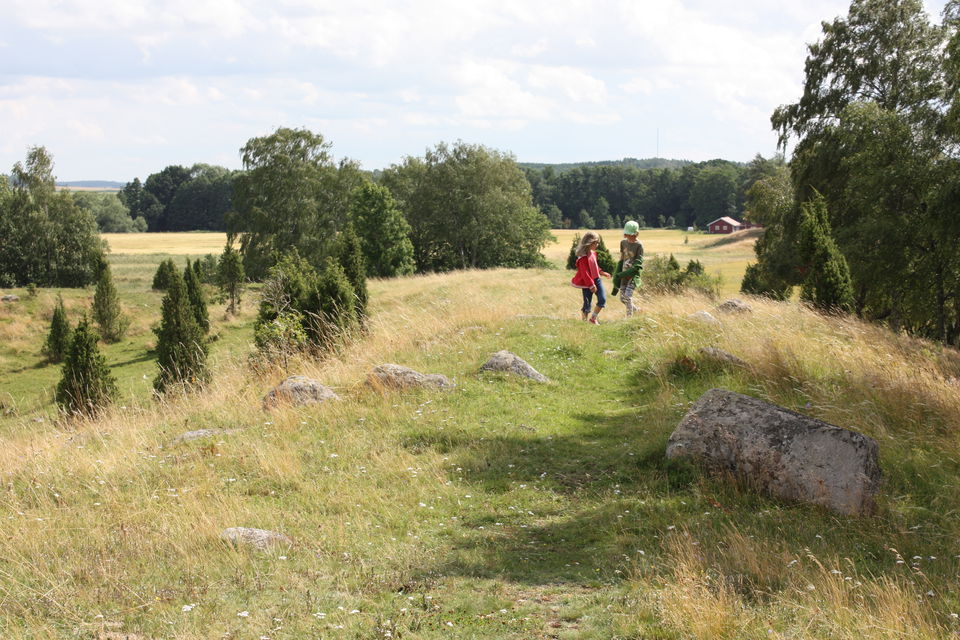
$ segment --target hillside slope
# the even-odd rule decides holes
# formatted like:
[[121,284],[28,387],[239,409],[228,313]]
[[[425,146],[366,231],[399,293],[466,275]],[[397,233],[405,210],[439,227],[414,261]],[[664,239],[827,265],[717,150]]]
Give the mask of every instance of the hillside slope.
[[[333,359],[297,362],[288,371],[251,369],[244,352],[222,361],[209,390],[188,398],[134,401],[98,421],[75,424],[21,421],[7,430],[1,446],[0,633],[4,638],[306,638],[941,638],[957,631],[960,522],[960,355],[847,319],[825,318],[793,305],[750,300],[754,310],[707,326],[687,317],[717,302],[691,297],[643,299],[641,313],[628,321],[614,300],[596,327],[577,320],[578,296],[565,272],[496,270],[373,281],[371,327]],[[663,458],[666,439],[693,400],[713,386],[745,392],[878,438],[886,480],[877,517],[841,518],[814,508],[779,502]],[[261,411],[263,393],[288,373],[304,373],[334,388],[343,399],[312,408]],[[456,379],[455,391],[380,393],[363,384],[371,367],[388,361]],[[515,352],[552,380],[547,385],[478,370],[500,348]],[[242,526],[280,531],[293,541],[266,552],[230,546],[220,538],[225,528]],[[697,360],[701,346],[720,346],[751,363],[751,369],[728,369]],[[212,437],[174,444],[177,435],[202,428],[223,430]]]

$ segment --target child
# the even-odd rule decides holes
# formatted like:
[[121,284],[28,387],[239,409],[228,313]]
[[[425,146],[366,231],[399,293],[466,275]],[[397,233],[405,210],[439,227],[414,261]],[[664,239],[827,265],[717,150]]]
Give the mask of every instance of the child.
[[590,323],[599,324],[598,315],[605,306],[606,298],[601,277],[611,277],[609,273],[601,270],[598,265],[596,255],[596,249],[599,243],[599,234],[588,230],[581,238],[576,250],[576,273],[570,284],[583,290],[582,320],[587,320],[590,312],[593,293],[597,294],[597,304],[589,318]]
[[638,240],[637,236],[639,229],[639,224],[632,220],[626,223],[624,229],[624,237],[620,245],[620,261],[615,271],[613,289],[613,295],[617,294],[618,286],[620,290],[620,298],[626,309],[626,316],[631,317],[634,311],[632,296],[635,289],[639,284],[639,272],[643,267],[643,246]]

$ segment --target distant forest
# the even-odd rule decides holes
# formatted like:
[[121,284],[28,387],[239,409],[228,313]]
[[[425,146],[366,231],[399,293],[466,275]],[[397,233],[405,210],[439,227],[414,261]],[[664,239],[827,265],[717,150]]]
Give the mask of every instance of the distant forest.
[[[746,192],[754,182],[773,173],[783,162],[782,158],[764,159],[758,155],[751,163],[738,163],[719,159],[698,163],[685,160],[651,158],[552,164],[536,163],[517,163],[529,182],[532,202],[546,216],[552,228],[612,228],[631,218],[648,227],[701,227],[721,216],[743,217]],[[227,230],[227,214],[233,209],[234,180],[244,172],[203,164],[190,167],[171,165],[141,180],[137,178],[125,184],[106,181],[80,181],[57,183],[64,188],[99,189],[120,188],[117,194],[77,194],[79,206],[91,210],[102,232]],[[366,174],[379,183],[383,170]]]

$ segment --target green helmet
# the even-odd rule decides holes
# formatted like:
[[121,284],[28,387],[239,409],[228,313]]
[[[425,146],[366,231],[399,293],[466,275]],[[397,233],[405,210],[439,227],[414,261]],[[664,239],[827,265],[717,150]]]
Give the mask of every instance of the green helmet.
[[625,223],[624,231],[624,235],[636,235],[639,230],[639,224],[635,221],[631,220]]

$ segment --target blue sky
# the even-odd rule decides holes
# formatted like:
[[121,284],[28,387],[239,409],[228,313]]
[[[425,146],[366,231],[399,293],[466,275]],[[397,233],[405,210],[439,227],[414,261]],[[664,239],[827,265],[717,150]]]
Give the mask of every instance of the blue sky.
[[[837,0],[479,0],[338,1],[307,0],[4,0],[0,39],[0,172],[7,172],[34,145],[45,145],[54,157],[59,180],[142,178],[171,164],[212,163],[240,169],[239,148],[251,137],[265,135],[282,126],[310,128],[332,143],[334,156],[356,159],[367,169],[381,169],[444,141],[465,140],[513,153],[519,161],[552,163],[656,156],[698,161],[719,158],[742,161],[776,152],[776,138],[768,122],[773,109],[800,97],[806,46],[820,37],[820,21],[846,14],[848,2]],[[927,10],[937,22],[945,0],[925,0]]]

